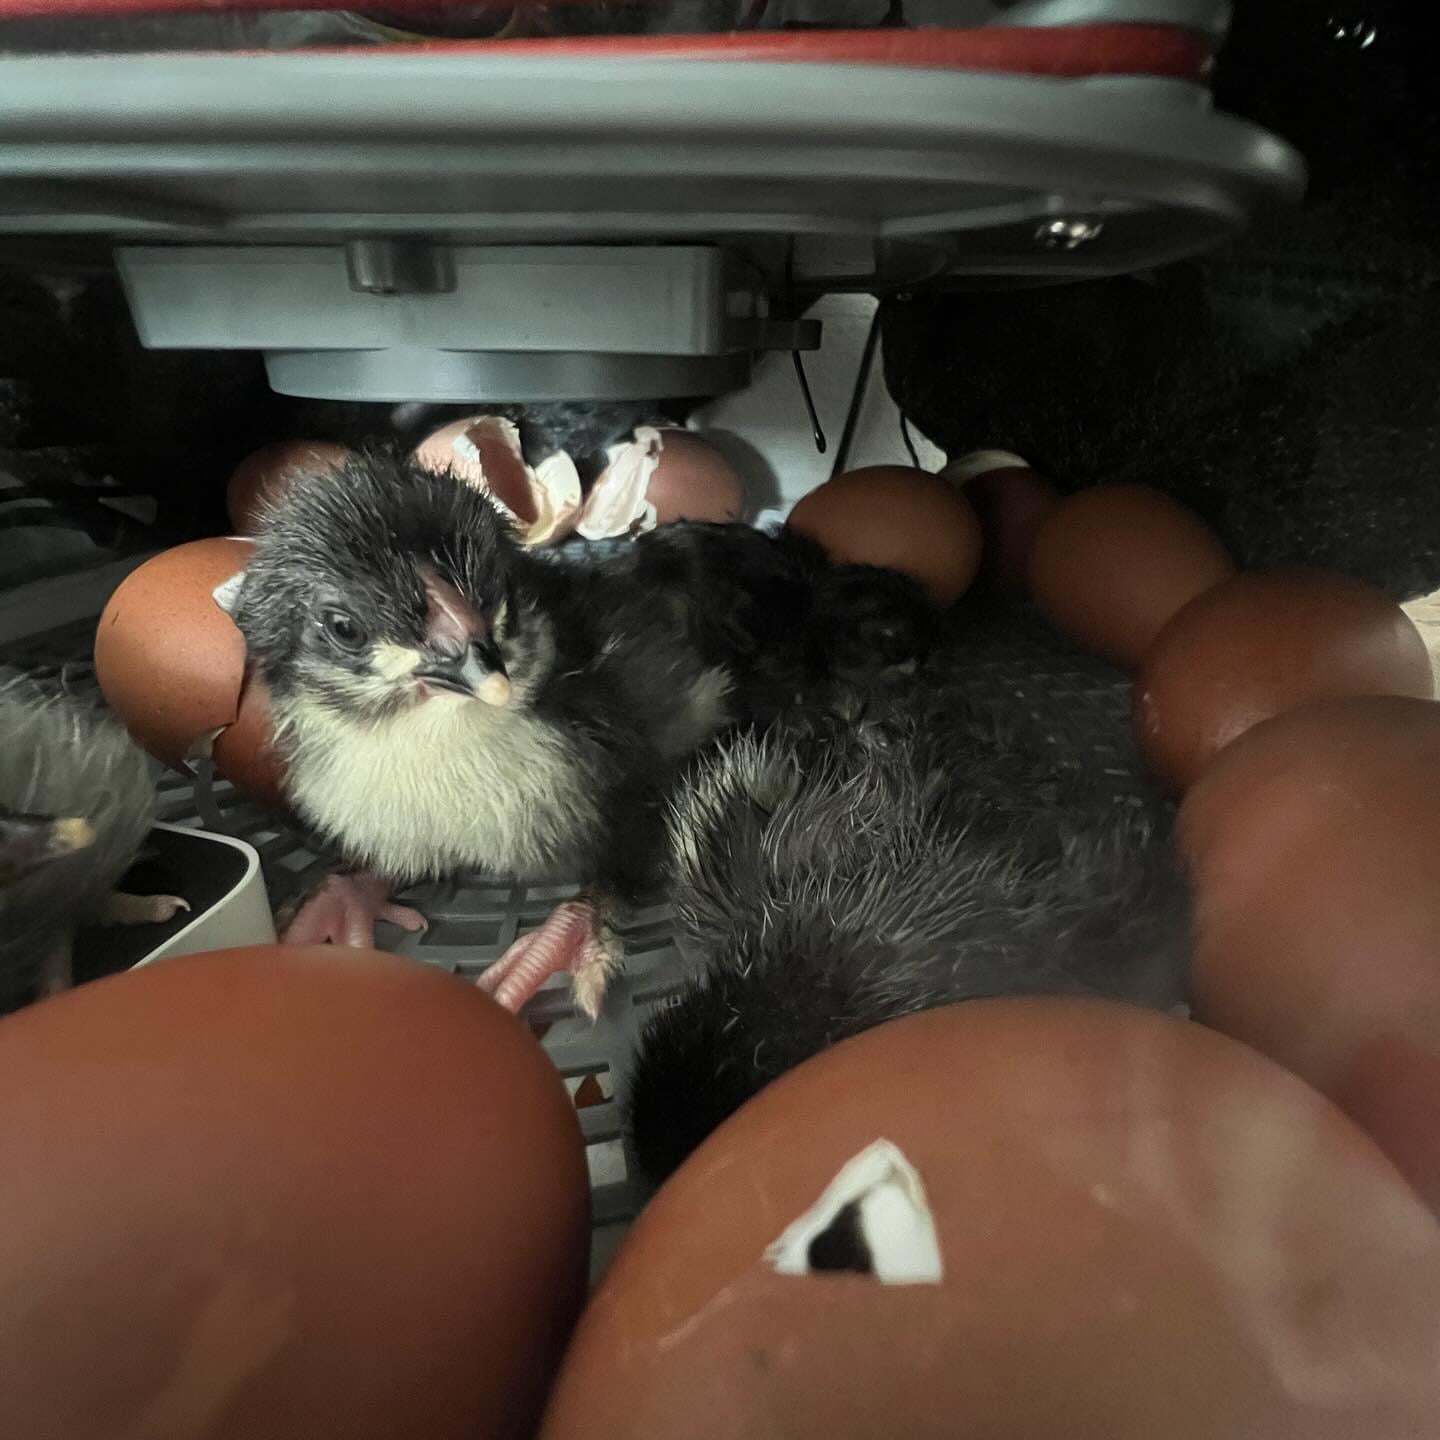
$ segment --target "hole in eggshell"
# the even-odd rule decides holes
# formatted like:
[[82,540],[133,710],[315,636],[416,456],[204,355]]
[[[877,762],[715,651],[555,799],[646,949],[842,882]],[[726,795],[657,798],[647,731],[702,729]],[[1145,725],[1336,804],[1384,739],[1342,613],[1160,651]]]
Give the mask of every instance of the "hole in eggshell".
[[920,1175],[895,1144],[882,1138],[852,1158],[832,1180],[814,1206],[797,1219],[766,1251],[766,1260],[777,1273],[791,1277],[831,1273],[859,1273],[871,1275],[888,1285],[939,1284],[943,1278],[943,1263],[936,1231]]
[[874,1274],[874,1262],[865,1237],[860,1202],[853,1201],[844,1207],[828,1226],[810,1241],[807,1252],[808,1263],[812,1272],[839,1272]]

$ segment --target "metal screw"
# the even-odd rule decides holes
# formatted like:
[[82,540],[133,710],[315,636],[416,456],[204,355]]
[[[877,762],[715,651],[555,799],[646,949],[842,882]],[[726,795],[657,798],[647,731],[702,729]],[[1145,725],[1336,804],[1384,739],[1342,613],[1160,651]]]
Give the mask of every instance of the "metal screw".
[[1097,239],[1103,231],[1104,221],[1067,217],[1056,217],[1042,222],[1036,229],[1035,239],[1047,248],[1072,251]]

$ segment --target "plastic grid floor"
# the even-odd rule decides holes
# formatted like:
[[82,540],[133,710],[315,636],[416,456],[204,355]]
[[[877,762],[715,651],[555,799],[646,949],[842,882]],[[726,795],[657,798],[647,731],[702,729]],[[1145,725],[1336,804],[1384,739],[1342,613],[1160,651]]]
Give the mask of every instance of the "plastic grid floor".
[[[575,1099],[588,1153],[597,1267],[646,1197],[625,1144],[623,1114],[627,1073],[645,1015],[680,987],[686,967],[675,945],[668,907],[657,904],[634,913],[618,928],[626,952],[626,969],[610,986],[604,1012],[595,1025],[575,1013],[564,978],[552,980],[525,1012]],[[404,896],[430,918],[429,930],[415,937],[382,926],[382,946],[470,980],[480,975],[518,936],[540,924],[558,902],[577,893],[575,884],[523,881],[474,873],[449,884],[415,888]],[[157,779],[160,820],[215,830],[246,841],[259,853],[272,906],[278,908],[319,881],[330,864],[299,835],[206,768],[194,779],[166,770]],[[99,700],[99,689],[90,657],[94,630],[93,619],[4,648],[0,661],[23,671],[46,687]]]

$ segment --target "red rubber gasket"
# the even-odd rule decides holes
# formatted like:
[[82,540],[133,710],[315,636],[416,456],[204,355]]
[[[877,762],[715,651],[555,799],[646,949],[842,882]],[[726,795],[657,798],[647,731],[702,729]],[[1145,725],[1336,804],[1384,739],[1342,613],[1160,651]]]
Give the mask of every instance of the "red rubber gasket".
[[[423,40],[392,47],[363,47],[367,56],[391,48],[407,53],[464,53],[498,51],[518,57],[675,59],[863,64],[1076,78],[1106,75],[1135,75],[1196,80],[1204,77],[1212,56],[1204,36],[1177,27],[1103,23],[1060,27],[722,33],[690,36],[590,37],[488,41]],[[225,11],[355,9],[355,0],[157,0],[0,0],[0,20]],[[383,0],[387,12],[437,9],[432,1]],[[335,53],[334,46],[285,53]]]

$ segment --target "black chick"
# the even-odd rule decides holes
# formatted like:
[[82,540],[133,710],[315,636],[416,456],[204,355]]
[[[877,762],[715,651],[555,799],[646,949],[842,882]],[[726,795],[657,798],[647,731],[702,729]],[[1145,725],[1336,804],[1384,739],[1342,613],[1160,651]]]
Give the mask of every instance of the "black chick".
[[0,1014],[70,984],[72,938],[77,927],[99,919],[115,923],[161,922],[187,906],[179,897],[116,895],[114,886],[138,854],[154,819],[156,800],[149,761],[114,720],[96,708],[72,697],[48,695],[24,676],[12,676],[0,683]]
[[1181,1000],[1188,949],[1187,896],[1169,856],[1169,806],[1149,789],[1131,755],[1124,712],[1114,716],[1120,738],[1102,754],[1068,754],[1054,743],[1067,724],[1063,700],[1016,708],[1008,675],[981,678],[963,634],[947,640],[918,675],[851,691],[825,711],[797,712],[763,736],[740,736],[702,764],[679,793],[672,813],[672,896],[681,920],[682,946],[703,966],[699,979],[647,1023],[630,1081],[627,1120],[643,1173],[658,1183],[716,1126],[767,1083],[831,1044],[906,1013],[997,994],[1087,993],[1167,1007]]
[[477,869],[583,878],[588,899],[565,905],[487,972],[486,983],[503,1003],[518,1009],[550,974],[570,970],[581,1009],[596,1014],[618,947],[604,925],[612,902],[633,902],[654,882],[664,850],[663,803],[679,767],[725,723],[729,676],[698,647],[688,611],[643,587],[632,556],[607,565],[560,561],[523,550],[484,494],[397,456],[375,453],[352,460],[342,472],[299,478],[263,520],[234,611],[254,664],[269,690],[290,800],[299,816],[358,873],[331,877],[286,932],[289,941],[371,944],[377,917],[419,929],[423,916],[385,902],[397,887]]

